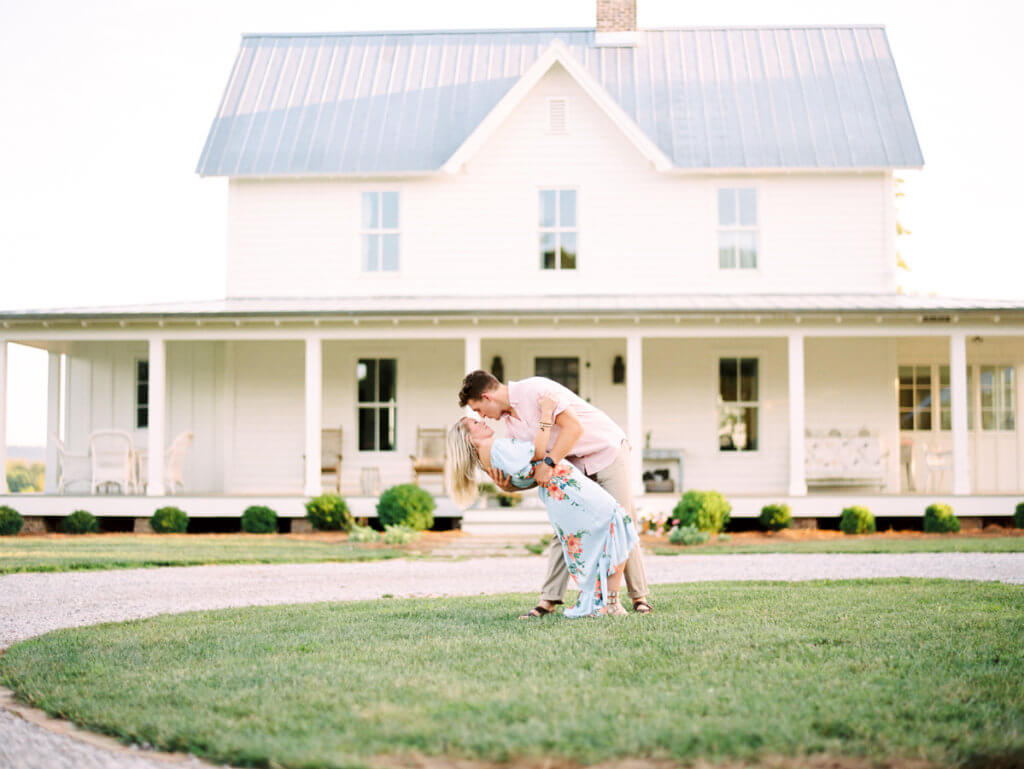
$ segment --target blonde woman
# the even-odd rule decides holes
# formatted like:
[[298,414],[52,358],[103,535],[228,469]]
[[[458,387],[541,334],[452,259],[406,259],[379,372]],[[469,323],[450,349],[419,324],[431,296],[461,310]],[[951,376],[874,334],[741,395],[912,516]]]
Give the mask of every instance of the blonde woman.
[[476,469],[479,464],[488,472],[493,468],[508,474],[515,486],[524,487],[533,485],[533,468],[543,461],[554,469],[549,481],[539,486],[539,494],[546,507],[549,519],[561,543],[566,566],[581,592],[576,604],[563,613],[568,617],[627,614],[618,597],[625,561],[639,541],[633,523],[613,497],[566,459],[556,463],[546,454],[556,400],[545,394],[540,399],[541,413],[540,426],[533,443],[509,438],[496,438],[494,432],[485,422],[467,417],[460,420],[449,431],[447,438],[446,486],[452,499],[463,508],[471,504],[477,495]]

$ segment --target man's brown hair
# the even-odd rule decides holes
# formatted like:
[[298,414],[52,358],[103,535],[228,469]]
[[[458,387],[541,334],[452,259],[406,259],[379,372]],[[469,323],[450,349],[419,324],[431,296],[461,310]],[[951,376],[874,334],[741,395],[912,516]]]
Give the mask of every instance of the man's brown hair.
[[465,408],[470,400],[480,400],[483,393],[497,389],[500,385],[500,381],[487,371],[477,370],[465,375],[459,395],[459,406]]

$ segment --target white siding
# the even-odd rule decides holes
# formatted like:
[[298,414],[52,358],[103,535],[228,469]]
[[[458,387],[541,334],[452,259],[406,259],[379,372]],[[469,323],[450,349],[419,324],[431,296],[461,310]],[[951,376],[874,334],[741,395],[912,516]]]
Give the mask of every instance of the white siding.
[[[890,174],[805,174],[732,177],[657,174],[561,67],[554,67],[458,175],[384,181],[318,180],[232,180],[229,189],[228,295],[232,296],[433,295],[473,292],[488,294],[626,293],[843,292],[885,292],[895,290],[892,186]],[[537,191],[544,187],[572,187],[578,190],[580,269],[565,275],[540,271],[537,250]],[[717,269],[717,189],[738,184],[758,188],[759,269],[744,271]],[[360,192],[394,188],[401,192],[401,273],[360,275]],[[568,135],[547,134],[547,99],[567,97],[573,117]]]

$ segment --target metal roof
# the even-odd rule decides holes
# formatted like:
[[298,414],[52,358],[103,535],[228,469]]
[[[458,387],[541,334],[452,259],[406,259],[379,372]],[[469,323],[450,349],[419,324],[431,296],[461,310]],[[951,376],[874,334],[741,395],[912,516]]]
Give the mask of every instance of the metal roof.
[[594,46],[594,29],[443,31],[244,36],[196,171],[203,176],[268,176],[434,172],[441,167],[553,41],[557,38],[679,169],[843,169],[920,167],[923,159],[883,26],[822,26],[818,27],[642,29],[633,47]]
[[459,296],[413,297],[347,297],[235,298],[203,301],[110,307],[0,311],[0,322],[19,320],[35,321],[69,319],[204,317],[334,315],[338,316],[459,315],[587,315],[595,313],[628,314],[670,313],[744,314],[757,313],[934,313],[979,311],[1024,312],[1024,300],[994,299],[972,299],[896,294],[766,294],[735,295],[692,294],[688,295],[647,295],[517,296],[474,298]]

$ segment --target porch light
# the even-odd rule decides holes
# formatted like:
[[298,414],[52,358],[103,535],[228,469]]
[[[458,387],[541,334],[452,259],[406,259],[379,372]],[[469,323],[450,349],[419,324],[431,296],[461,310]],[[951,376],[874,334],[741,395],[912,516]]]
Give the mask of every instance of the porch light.
[[491,374],[500,382],[504,382],[505,376],[503,362],[500,356],[494,356],[491,365]]
[[612,384],[623,384],[625,381],[625,365],[621,355],[617,355],[614,360],[612,370]]

